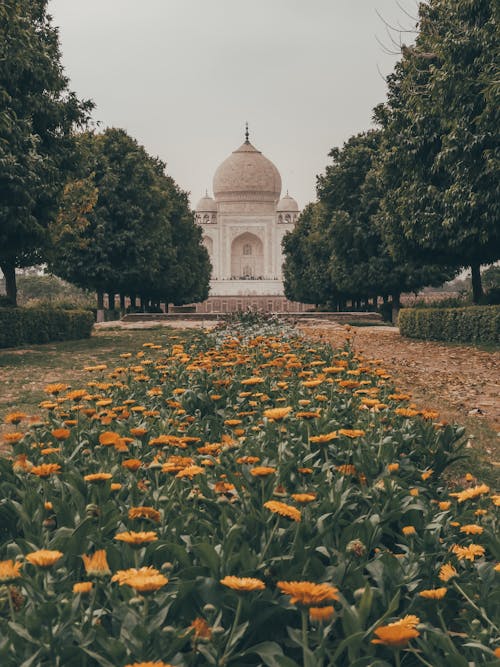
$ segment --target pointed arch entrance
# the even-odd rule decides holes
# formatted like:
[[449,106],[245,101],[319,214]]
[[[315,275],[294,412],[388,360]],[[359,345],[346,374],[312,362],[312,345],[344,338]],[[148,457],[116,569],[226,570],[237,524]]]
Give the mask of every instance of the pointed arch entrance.
[[231,277],[239,279],[258,279],[264,277],[264,250],[262,240],[257,236],[249,232],[245,232],[234,239],[231,246]]

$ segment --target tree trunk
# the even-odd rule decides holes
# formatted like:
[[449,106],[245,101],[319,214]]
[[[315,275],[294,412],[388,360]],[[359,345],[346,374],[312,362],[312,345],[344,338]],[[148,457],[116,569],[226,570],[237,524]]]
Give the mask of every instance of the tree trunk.
[[401,293],[397,292],[392,294],[392,323],[397,327],[399,312],[401,307],[400,298]]
[[5,278],[6,294],[7,298],[11,301],[13,306],[17,306],[17,290],[15,269],[15,265],[7,262],[5,262],[0,265]]
[[102,291],[98,291],[97,294],[97,306],[98,310],[104,310],[104,295]]
[[141,296],[140,298],[140,302],[141,310],[143,313],[146,312],[147,301],[145,297]]
[[115,310],[116,308],[116,296],[113,292],[112,294],[108,293],[108,306],[109,310]]
[[472,293],[473,299],[473,303],[478,305],[483,295],[482,282],[480,270],[480,264],[479,263],[475,264],[471,264]]
[[120,296],[120,310],[123,312],[125,312],[126,306],[126,298],[125,294],[121,293]]

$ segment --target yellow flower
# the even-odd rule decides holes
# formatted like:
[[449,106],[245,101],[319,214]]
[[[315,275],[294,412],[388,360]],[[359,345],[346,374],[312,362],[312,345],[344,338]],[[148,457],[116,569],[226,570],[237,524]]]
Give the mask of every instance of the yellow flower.
[[160,512],[152,507],[139,506],[141,507],[134,507],[129,509],[128,514],[129,519],[147,518],[152,520],[156,522],[160,522]]
[[297,493],[295,494],[291,494],[291,496],[296,502],[301,503],[308,503],[314,501],[317,497],[315,493]]
[[421,634],[414,628],[421,620],[415,616],[407,616],[400,620],[378,628],[374,632],[378,639],[372,639],[372,643],[386,645],[391,647],[400,648],[404,647],[408,644],[409,640],[417,637]]
[[477,557],[480,557],[484,555],[485,551],[484,547],[476,544],[472,544],[466,547],[462,547],[458,545],[453,545],[452,550],[460,561],[461,560],[466,559],[472,561]]
[[462,532],[466,534],[480,534],[484,532],[484,528],[476,524],[467,524],[469,525],[464,525],[460,528],[460,532]]
[[111,574],[107,561],[106,551],[103,549],[97,550],[90,556],[82,555],[82,559],[84,563],[85,570],[88,576],[97,576],[97,577],[109,575]]
[[439,575],[439,579],[444,582],[448,581],[452,578],[458,576],[458,572],[450,563],[446,563],[440,568]]
[[141,545],[145,543],[149,543],[158,540],[157,534],[153,531],[142,531],[138,532],[130,531],[124,531],[124,532],[116,534],[114,539],[127,543],[133,546]]
[[419,596],[428,599],[440,600],[446,595],[447,589],[444,587],[440,587],[442,588],[424,590],[419,592]]
[[0,584],[5,584],[21,576],[20,571],[22,564],[21,562],[14,562],[13,560],[9,559],[10,560],[0,561]]
[[63,556],[62,552],[55,550],[47,550],[43,549],[31,553],[26,555],[26,560],[32,564],[39,567],[47,568],[55,564]]
[[234,590],[241,592],[245,591],[249,591],[264,590],[265,586],[264,582],[258,579],[254,578],[244,577],[242,578],[234,576],[227,576],[220,580],[221,584]]
[[281,502],[271,500],[264,503],[264,507],[268,509],[273,512],[297,522],[301,522],[301,514],[300,510]]
[[292,604],[300,604],[306,606],[317,606],[329,601],[338,600],[338,589],[327,583],[316,583],[305,581],[297,581],[285,582],[281,581],[276,583],[281,592],[290,596],[290,600]]
[[89,594],[93,587],[93,583],[91,582],[78,582],[80,583],[75,583],[73,586],[73,593],[76,594]]
[[323,623],[328,622],[333,619],[334,613],[334,606],[324,606],[322,607],[309,607],[309,619],[313,622],[319,622]]
[[270,419],[274,421],[281,421],[292,411],[292,407],[282,407],[278,408],[273,408],[264,410],[263,415],[265,418]]

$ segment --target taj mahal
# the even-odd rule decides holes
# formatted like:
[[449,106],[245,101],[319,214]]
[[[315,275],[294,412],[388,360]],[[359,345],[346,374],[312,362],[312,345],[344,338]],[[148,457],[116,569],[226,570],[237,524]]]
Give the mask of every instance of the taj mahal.
[[223,161],[215,172],[213,180],[213,198],[206,193],[198,202],[195,209],[196,222],[202,227],[204,244],[209,254],[212,265],[209,301],[197,305],[197,310],[203,312],[237,310],[249,306],[275,310],[289,310],[291,305],[284,297],[282,270],[283,258],[281,243],[285,234],[293,228],[299,214],[298,204],[288,193],[281,198],[282,183],[280,174],[275,165],[250,143],[247,124],[244,143]]

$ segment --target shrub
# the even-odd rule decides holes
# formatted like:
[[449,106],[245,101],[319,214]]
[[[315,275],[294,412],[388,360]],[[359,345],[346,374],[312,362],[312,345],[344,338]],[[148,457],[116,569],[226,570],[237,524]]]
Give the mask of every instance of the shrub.
[[92,311],[39,308],[0,308],[0,348],[17,346],[25,344],[32,344],[86,338],[90,336],[94,321]]
[[412,338],[419,338],[427,340],[438,340],[450,342],[465,342],[493,344],[500,342],[500,306],[478,306],[476,307],[454,308],[403,309],[399,316],[399,327],[402,335]]

